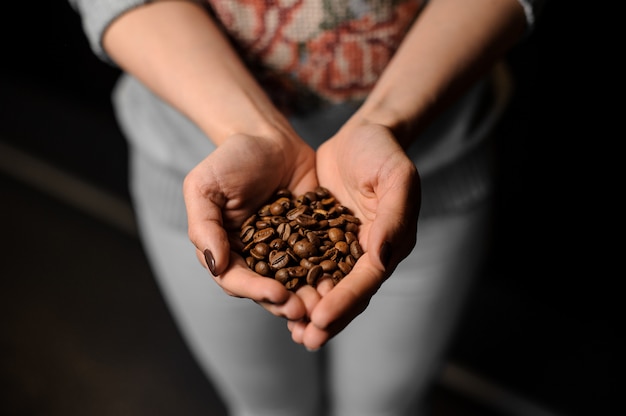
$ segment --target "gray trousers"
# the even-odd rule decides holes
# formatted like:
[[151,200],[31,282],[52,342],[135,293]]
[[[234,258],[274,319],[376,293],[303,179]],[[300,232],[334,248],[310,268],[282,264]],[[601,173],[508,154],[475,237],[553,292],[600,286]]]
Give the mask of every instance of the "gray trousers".
[[[275,317],[250,300],[230,297],[223,292],[197,260],[194,247],[188,238],[182,196],[183,168],[173,169],[176,160],[184,160],[189,170],[215,148],[192,124],[127,77],[118,87],[115,100],[119,121],[130,141],[131,181],[130,186],[143,243],[162,293],[181,332],[198,363],[223,398],[232,416],[418,416],[422,400],[438,370],[468,288],[482,265],[488,249],[490,207],[487,182],[491,176],[480,143],[484,143],[506,102],[506,88],[494,88],[498,94],[491,109],[478,127],[474,122],[485,86],[479,86],[433,128],[409,154],[423,174],[423,203],[415,248],[373,298],[368,308],[318,352],[312,353],[294,343],[283,319]],[[353,109],[348,107],[337,107],[317,115],[292,120],[295,130],[314,147],[345,121]],[[468,152],[455,164],[454,175],[440,174],[433,167],[455,156],[456,148],[463,148]]]
[[132,153],[132,185],[134,202],[142,239],[156,278],[172,314],[197,362],[222,396],[233,416],[382,416],[417,415],[419,403],[438,369],[446,343],[452,330],[465,294],[475,272],[479,270],[486,250],[488,208],[485,204],[466,212],[420,220],[416,247],[375,295],[366,311],[318,352],[312,353],[292,341],[284,320],[273,316],[250,300],[230,297],[223,292],[197,260],[194,247],[188,239],[186,228],[163,220],[158,211],[158,196],[151,192],[139,192],[153,178],[142,168],[141,156]]

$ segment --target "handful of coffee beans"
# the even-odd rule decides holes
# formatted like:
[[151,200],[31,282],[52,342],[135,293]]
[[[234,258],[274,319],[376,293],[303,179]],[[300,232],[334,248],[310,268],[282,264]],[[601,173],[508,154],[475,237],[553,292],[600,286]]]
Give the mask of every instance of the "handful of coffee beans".
[[349,209],[338,202],[326,188],[320,187],[296,197],[287,189],[280,189],[270,201],[247,219],[241,226],[240,237],[243,244],[242,254],[249,268],[261,275],[275,279],[284,284],[287,289],[295,290],[303,285],[315,286],[321,277],[329,275],[336,284],[348,274],[363,252],[357,238],[360,221]]

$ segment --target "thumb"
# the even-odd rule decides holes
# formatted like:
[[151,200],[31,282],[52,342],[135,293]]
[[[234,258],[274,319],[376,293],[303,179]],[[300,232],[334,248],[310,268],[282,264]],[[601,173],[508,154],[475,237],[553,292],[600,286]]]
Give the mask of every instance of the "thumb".
[[412,169],[407,171],[400,181],[392,185],[382,183],[378,184],[378,205],[375,216],[368,234],[367,248],[372,251],[372,262],[379,265],[387,276],[393,271],[399,262],[405,258],[412,250],[416,242],[417,225],[421,199],[421,194],[419,184],[419,178],[416,170]]

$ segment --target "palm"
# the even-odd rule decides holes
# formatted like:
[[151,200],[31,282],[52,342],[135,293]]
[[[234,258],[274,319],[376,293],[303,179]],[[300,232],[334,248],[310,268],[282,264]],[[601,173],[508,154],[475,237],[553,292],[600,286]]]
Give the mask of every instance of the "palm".
[[249,298],[261,304],[273,313],[291,317],[301,317],[304,312],[302,304],[277,281],[261,277],[248,269],[232,243],[238,243],[239,228],[245,219],[259,208],[279,188],[286,187],[296,192],[312,189],[317,185],[313,150],[302,141],[293,140],[280,146],[272,140],[244,135],[235,135],[228,139],[188,174],[185,180],[184,193],[187,208],[190,238],[196,247],[199,260],[210,268],[209,261],[205,262],[206,250],[210,252],[214,260],[215,279],[225,292],[233,296]]
[[[317,152],[316,166],[320,185],[328,188],[341,203],[349,207],[363,222],[358,236],[365,253],[357,262],[353,270],[337,286],[326,293],[310,313],[310,322],[291,327],[294,339],[310,348],[318,348],[339,332],[367,307],[370,299],[399,262],[408,255],[414,246],[419,208],[419,179],[413,163],[409,160],[388,129],[378,125],[368,125],[342,131],[321,146]],[[387,260],[383,246],[393,248],[393,255]]]

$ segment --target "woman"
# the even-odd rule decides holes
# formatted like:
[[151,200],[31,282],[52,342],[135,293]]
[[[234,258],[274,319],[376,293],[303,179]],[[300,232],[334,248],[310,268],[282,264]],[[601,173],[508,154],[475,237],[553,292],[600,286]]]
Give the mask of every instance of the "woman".
[[[425,393],[436,372],[467,287],[485,257],[491,173],[489,166],[491,131],[506,100],[495,64],[531,27],[539,6],[532,0],[398,0],[325,1],[213,0],[202,1],[70,0],[81,16],[95,54],[124,71],[113,95],[120,126],[128,139],[131,165],[131,191],[144,245],[168,305],[196,359],[221,394],[232,415],[416,415]],[[278,282],[255,274],[231,245],[242,222],[281,187],[299,195],[320,185],[327,188],[362,221],[358,238],[365,252],[349,275],[335,286],[330,279],[291,292]]]

